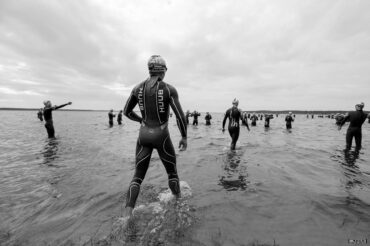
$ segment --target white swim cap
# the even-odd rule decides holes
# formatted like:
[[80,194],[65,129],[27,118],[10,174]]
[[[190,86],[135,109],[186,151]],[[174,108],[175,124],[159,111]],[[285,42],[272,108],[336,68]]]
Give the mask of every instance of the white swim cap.
[[234,100],[233,99],[232,104],[234,104],[238,105],[239,103],[239,102],[235,97]]

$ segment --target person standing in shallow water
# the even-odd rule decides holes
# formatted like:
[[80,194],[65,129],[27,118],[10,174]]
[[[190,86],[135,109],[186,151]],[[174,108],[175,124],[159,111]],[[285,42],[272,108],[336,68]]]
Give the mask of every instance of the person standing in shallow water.
[[124,111],[120,110],[117,117],[117,121],[119,125],[122,125],[122,118],[123,112]]
[[292,127],[292,123],[294,120],[292,116],[292,112],[288,112],[290,113],[286,116],[285,120],[286,122],[286,127],[287,129],[291,129]]
[[72,104],[72,102],[69,102],[65,104],[58,106],[52,106],[51,102],[48,100],[49,101],[44,101],[44,104],[45,106],[43,111],[44,115],[45,123],[45,127],[47,131],[49,139],[50,138],[55,138],[55,130],[53,125],[52,112],[54,110],[56,110],[66,106]]
[[193,117],[193,125],[198,125],[198,116],[202,115],[198,112],[196,111],[194,111],[192,115]]
[[206,125],[211,125],[211,121],[212,117],[209,113],[210,112],[206,112],[205,121],[206,119]]
[[364,105],[363,101],[362,103],[355,105],[355,107],[356,111],[349,112],[344,118],[338,127],[338,130],[341,130],[342,126],[344,125],[346,121],[347,121],[351,122],[347,130],[346,137],[346,149],[347,151],[351,149],[352,143],[353,138],[355,138],[356,147],[356,151],[358,151],[361,149],[362,135],[362,125],[368,116],[368,115],[363,112]]
[[189,116],[190,118],[192,114],[191,114],[189,110],[188,109],[185,115],[186,119],[187,126],[188,124],[189,126]]
[[[235,151],[235,147],[239,137],[240,129],[240,124],[239,122],[242,118],[242,112],[238,107],[239,101],[235,98],[232,103],[232,107],[226,111],[223,121],[222,126],[222,131],[224,134],[226,121],[228,118],[229,120],[228,130],[232,140],[231,142],[230,149]],[[248,129],[249,131],[249,126]]]
[[110,127],[114,126],[113,125],[113,119],[116,115],[113,113],[113,109],[111,109],[108,114],[109,124]]
[[[179,143],[180,150],[186,150],[187,146],[187,130],[186,119],[179,101],[177,90],[172,86],[163,81],[167,68],[165,60],[161,56],[155,55],[150,57],[148,62],[148,66],[150,77],[143,82],[139,84],[133,89],[124,109],[124,115],[130,119],[141,124],[139,135],[136,147],[136,161],[134,177],[130,183],[127,194],[125,211],[124,216],[131,217],[139,194],[141,185],[149,166],[151,156],[153,149],[157,149],[160,158],[166,170],[168,177],[168,184],[171,191],[176,197],[180,197],[180,186],[176,163],[176,154],[169,134],[168,123],[170,107],[175,114],[177,119],[177,124],[181,134],[182,138]],[[138,103],[142,117],[138,116],[133,110]]]
[[256,121],[258,121],[258,118],[256,114],[254,112],[253,114],[250,119],[251,119],[251,126],[256,126]]

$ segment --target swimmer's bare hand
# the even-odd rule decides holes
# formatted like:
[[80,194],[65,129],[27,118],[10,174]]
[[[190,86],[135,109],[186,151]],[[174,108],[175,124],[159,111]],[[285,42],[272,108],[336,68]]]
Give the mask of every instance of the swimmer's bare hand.
[[185,151],[187,148],[187,138],[184,138],[184,137],[180,140],[179,145],[180,151]]

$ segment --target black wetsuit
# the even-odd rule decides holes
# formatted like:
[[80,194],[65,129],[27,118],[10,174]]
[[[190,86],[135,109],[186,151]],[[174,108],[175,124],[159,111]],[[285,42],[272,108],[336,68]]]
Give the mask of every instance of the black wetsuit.
[[342,121],[341,126],[343,126],[347,120],[351,123],[350,124],[347,130],[346,137],[346,149],[349,150],[351,149],[352,143],[353,138],[355,138],[356,147],[356,151],[361,149],[362,135],[362,125],[366,119],[367,118],[367,114],[366,114],[361,110],[356,110],[358,111],[353,111],[348,113]]
[[197,112],[192,114],[193,118],[193,125],[198,125],[198,116],[200,116],[200,113]]
[[189,123],[189,117],[193,114],[189,113],[186,113],[186,120],[187,126]]
[[229,133],[232,139],[231,145],[231,149],[234,150],[239,137],[240,129],[239,120],[241,119],[242,115],[241,111],[236,107],[231,107],[233,108],[228,109],[225,114],[222,125],[223,130],[227,119],[229,119],[229,123],[228,128]]
[[213,117],[209,114],[208,113],[205,117],[206,123],[206,125],[211,125],[211,121],[210,121],[212,118]]
[[56,110],[65,106],[68,105],[68,104],[69,103],[58,106],[51,107],[49,108],[45,107],[43,111],[45,122],[45,127],[47,131],[49,139],[50,138],[54,138],[55,136],[55,132],[53,124],[52,113],[53,110]]
[[270,118],[271,120],[270,116],[266,116],[265,118],[265,122],[264,126],[267,128],[268,128],[270,123]]
[[[152,86],[150,86],[150,79],[145,80],[134,88],[128,100],[124,109],[124,114],[130,119],[141,123],[141,125],[136,147],[136,158],[135,173],[128,190],[126,207],[134,207],[139,193],[141,184],[149,167],[150,159],[153,149],[157,149],[160,158],[166,170],[168,177],[169,186],[173,194],[178,195],[180,192],[179,179],[176,166],[176,154],[169,134],[168,123],[170,105],[177,118],[177,124],[183,137],[187,137],[187,128],[185,116],[180,105],[176,89],[170,85],[162,81],[158,81]],[[142,118],[132,110],[138,103],[141,113]]]
[[285,119],[286,123],[286,127],[287,129],[291,129],[292,127],[292,123],[290,123],[294,121],[294,120],[292,116],[288,115],[287,115]]
[[119,113],[117,119],[118,124],[121,125],[122,123],[122,113]]
[[258,121],[258,117],[256,115],[252,115],[250,119],[251,119],[251,126],[256,126],[256,121]]
[[113,126],[113,118],[116,116],[111,112],[109,112],[108,115],[109,121],[109,125],[112,126]]

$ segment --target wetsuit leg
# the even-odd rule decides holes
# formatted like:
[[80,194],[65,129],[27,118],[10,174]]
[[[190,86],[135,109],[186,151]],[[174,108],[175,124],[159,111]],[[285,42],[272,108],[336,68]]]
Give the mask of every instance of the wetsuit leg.
[[287,129],[291,129],[292,127],[293,126],[289,123],[287,123],[286,126]]
[[46,122],[45,127],[47,131],[49,139],[50,138],[54,138],[55,136],[55,131],[52,123],[47,123]]
[[128,193],[127,191],[126,207],[130,207],[134,208],[136,201],[140,191],[140,187],[143,180],[145,176],[149,166],[151,156],[153,149],[152,147],[146,146],[141,145],[139,140],[137,141],[136,152],[136,160],[135,173],[133,178],[129,186]]
[[230,127],[229,129],[229,133],[232,139],[231,146],[231,150],[235,150],[236,142],[238,141],[240,129],[239,127]]
[[355,131],[354,138],[355,136],[356,150],[358,151],[362,148],[361,144],[362,140],[362,134],[361,129],[362,128],[358,129]]
[[176,156],[174,148],[171,140],[169,134],[166,135],[164,139],[160,146],[157,146],[157,150],[160,158],[166,170],[168,177],[168,181],[169,187],[172,193],[176,196],[180,196],[180,190],[179,179],[176,166]]
[[352,145],[352,141],[354,136],[353,130],[352,128],[348,128],[347,130],[346,137],[346,150],[350,150]]

